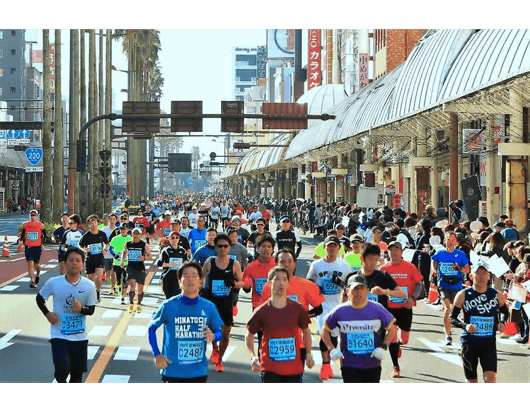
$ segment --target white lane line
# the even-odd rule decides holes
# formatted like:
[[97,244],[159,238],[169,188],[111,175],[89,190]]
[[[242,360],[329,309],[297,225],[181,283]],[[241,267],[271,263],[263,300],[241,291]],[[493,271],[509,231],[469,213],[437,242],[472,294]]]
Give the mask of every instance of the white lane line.
[[[436,353],[428,353],[443,360],[461,367],[462,363],[458,352],[452,353],[447,353],[442,349],[443,343],[438,343],[432,342],[425,338],[419,338],[417,339]],[[450,350],[460,350],[460,345],[452,345]]]
[[140,347],[119,347],[114,357],[114,360],[137,361],[140,351]]
[[5,291],[7,292],[12,291],[18,288],[20,286],[18,285],[8,285],[6,286],[5,286],[1,288],[0,287],[0,291]]
[[127,375],[116,375],[108,374],[103,377],[101,383],[128,383],[131,376]]
[[129,325],[127,329],[126,334],[127,336],[140,337],[147,336],[148,328],[148,326],[138,325]]
[[153,317],[154,311],[148,310],[144,310],[140,313],[135,313],[134,318],[137,319],[150,319]]
[[112,328],[112,326],[108,325],[97,325],[92,328],[92,330],[87,334],[90,336],[108,336]]
[[102,318],[119,318],[123,312],[122,310],[112,309],[107,309],[102,316]]
[[93,360],[95,357],[100,347],[101,346],[88,346],[87,351],[87,360]]

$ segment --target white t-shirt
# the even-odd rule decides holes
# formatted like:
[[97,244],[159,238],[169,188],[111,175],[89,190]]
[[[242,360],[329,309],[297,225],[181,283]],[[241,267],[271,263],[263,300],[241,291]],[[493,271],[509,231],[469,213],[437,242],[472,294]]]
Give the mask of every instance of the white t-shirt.
[[199,216],[198,212],[197,214],[192,213],[188,216],[190,227],[192,227],[196,228],[197,226],[197,220]]
[[314,261],[311,265],[306,278],[315,281],[318,286],[321,287],[325,301],[322,303],[323,313],[317,317],[318,325],[318,330],[320,331],[323,325],[324,319],[330,311],[340,304],[340,301],[343,290],[344,289],[332,282],[333,273],[337,275],[339,279],[345,282],[348,275],[352,272],[351,267],[345,260],[338,258],[333,262],[329,263],[324,260],[324,258],[322,258]]
[[79,313],[74,313],[72,309],[74,299],[80,300],[82,307],[97,305],[96,288],[94,282],[82,276],[75,285],[68,282],[65,275],[49,279],[38,293],[46,300],[53,295],[53,312],[58,315],[59,321],[54,325],[50,325],[50,332],[51,338],[59,338],[72,341],[80,341],[87,340],[88,336],[86,324],[86,316]]

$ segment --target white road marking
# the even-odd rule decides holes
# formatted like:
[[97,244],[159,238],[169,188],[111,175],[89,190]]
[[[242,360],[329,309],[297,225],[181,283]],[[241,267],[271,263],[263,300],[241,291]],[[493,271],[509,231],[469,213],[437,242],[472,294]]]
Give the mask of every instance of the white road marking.
[[[462,363],[458,352],[452,353],[447,353],[442,349],[443,343],[438,343],[432,342],[425,338],[421,337],[417,339],[436,353],[428,353],[443,360],[451,363],[461,367]],[[460,350],[460,345],[453,344],[452,349]]]
[[142,337],[147,335],[148,327],[149,326],[137,325],[129,325],[127,329],[126,334],[127,336]]
[[140,347],[119,347],[114,357],[114,360],[118,360],[135,361],[137,360],[140,352]]
[[87,334],[90,336],[108,336],[111,330],[112,330],[112,326],[108,325],[97,325],[92,328],[92,330]]
[[10,346],[14,344],[15,343],[9,343],[10,338],[11,339],[19,333],[21,332],[21,330],[15,329],[16,330],[12,330],[5,335],[1,338],[0,339],[0,350],[1,350]]
[[100,347],[101,346],[88,346],[87,351],[87,360],[93,360],[95,357]]
[[18,288],[20,286],[18,285],[8,285],[6,286],[5,286],[1,288],[0,287],[0,291],[12,291]]
[[102,318],[119,318],[123,312],[122,310],[114,309],[107,309],[102,316]]
[[101,383],[128,383],[131,376],[127,375],[116,375],[108,374],[103,377]]

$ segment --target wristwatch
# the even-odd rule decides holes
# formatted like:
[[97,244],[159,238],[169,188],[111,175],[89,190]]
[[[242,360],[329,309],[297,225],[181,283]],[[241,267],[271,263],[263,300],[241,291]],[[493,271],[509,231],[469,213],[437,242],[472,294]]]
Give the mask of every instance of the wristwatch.
[[383,349],[386,350],[388,349],[388,345],[384,343],[383,343],[379,346]]

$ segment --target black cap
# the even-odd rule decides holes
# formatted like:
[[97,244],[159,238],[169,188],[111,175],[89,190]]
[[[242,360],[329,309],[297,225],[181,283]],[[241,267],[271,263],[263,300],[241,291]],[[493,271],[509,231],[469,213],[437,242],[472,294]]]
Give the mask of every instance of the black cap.
[[368,282],[365,276],[358,274],[353,276],[348,279],[348,288],[352,289],[358,286],[359,285],[363,285],[367,287],[368,287]]
[[403,250],[403,248],[400,242],[398,241],[393,241],[389,243],[387,247],[389,249],[390,247],[395,246],[402,250]]
[[325,238],[324,242],[324,246],[326,246],[331,243],[334,243],[340,246],[340,240],[335,236],[329,236]]

